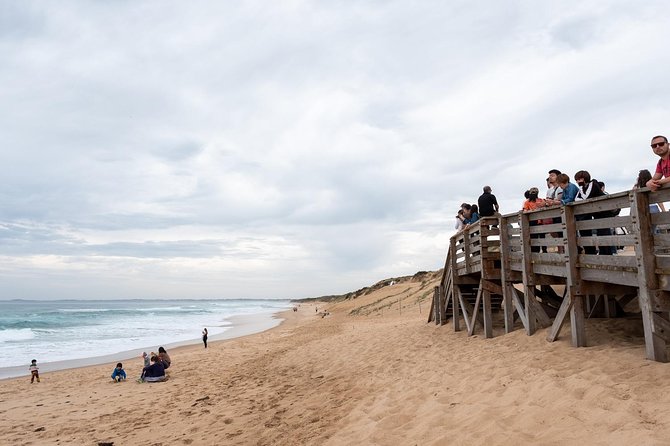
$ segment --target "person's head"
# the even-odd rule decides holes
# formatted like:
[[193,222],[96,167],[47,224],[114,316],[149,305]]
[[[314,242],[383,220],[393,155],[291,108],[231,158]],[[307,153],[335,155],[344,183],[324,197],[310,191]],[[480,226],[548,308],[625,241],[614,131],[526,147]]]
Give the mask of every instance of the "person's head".
[[118,362],[120,363],[117,363],[116,368],[118,369],[122,369],[123,367],[122,363]]
[[655,154],[661,157],[666,156],[670,150],[668,144],[668,140],[665,136],[657,135],[652,138],[651,143],[651,147]]
[[549,174],[548,181],[552,184],[556,184],[557,182],[557,178],[561,173],[561,171],[557,169],[552,169],[547,173]]
[[468,218],[470,217],[471,213],[471,205],[467,203],[463,203],[461,206],[461,210],[463,211],[463,215]]
[[529,194],[529,190],[526,190],[524,193],[524,198],[529,199],[530,195]]
[[645,169],[643,169],[639,171],[638,177],[636,182],[636,186],[639,188],[646,187],[646,183],[653,178],[649,170]]
[[146,352],[143,352],[142,355],[143,358],[146,358],[148,356]]
[[31,364],[36,364],[36,359],[32,359]]
[[489,187],[488,185],[483,187],[483,192],[486,193],[491,193],[492,190],[490,186]]
[[478,205],[474,204],[472,204],[471,207],[471,214],[478,213]]
[[532,202],[534,202],[536,201],[538,197],[539,191],[537,187],[533,187],[528,190],[528,200]]
[[600,189],[600,190],[604,192],[605,190],[605,183],[601,181],[598,181],[597,183]]
[[158,356],[154,354],[155,355],[152,355],[150,359],[152,363],[153,361],[154,363],[159,361],[159,357]]
[[574,178],[578,186],[584,186],[591,181],[591,177],[588,171],[582,170],[581,170],[576,173],[575,172]]
[[160,346],[158,350],[159,352],[160,353],[166,353],[166,351],[162,346],[161,347]]
[[558,175],[556,181],[558,185],[562,188],[565,188],[569,182],[569,177],[567,174],[563,174],[563,173]]

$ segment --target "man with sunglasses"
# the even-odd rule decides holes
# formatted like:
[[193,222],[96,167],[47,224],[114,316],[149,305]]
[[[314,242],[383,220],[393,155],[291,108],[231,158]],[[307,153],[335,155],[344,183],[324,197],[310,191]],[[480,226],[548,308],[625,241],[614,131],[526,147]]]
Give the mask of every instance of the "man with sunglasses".
[[652,138],[651,143],[651,147],[655,154],[659,156],[660,158],[657,164],[656,170],[651,180],[650,180],[645,184],[650,190],[655,191],[670,181],[670,149],[668,144],[668,140],[665,136],[659,135]]

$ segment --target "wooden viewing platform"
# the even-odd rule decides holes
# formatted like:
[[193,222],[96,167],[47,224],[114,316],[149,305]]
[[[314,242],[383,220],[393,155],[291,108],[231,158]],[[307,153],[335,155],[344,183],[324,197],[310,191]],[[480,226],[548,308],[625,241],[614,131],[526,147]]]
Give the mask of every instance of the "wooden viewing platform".
[[[460,331],[462,321],[471,336],[480,325],[486,338],[493,337],[493,313],[502,313],[505,334],[513,330],[515,320],[520,320],[527,334],[532,336],[539,327],[548,328],[547,340],[551,342],[557,339],[568,315],[570,320],[572,344],[577,347],[586,346],[585,321],[587,317],[616,317],[623,314],[623,308],[637,300],[643,324],[647,359],[668,362],[668,347],[670,343],[670,250],[670,212],[650,213],[649,204],[670,201],[670,188],[653,192],[645,188],[539,210],[483,218],[468,228],[451,237],[442,280],[435,290],[429,321],[444,325],[451,319],[455,331]],[[584,247],[617,246],[617,255],[586,255]],[[613,235],[595,235],[611,228]],[[600,217],[613,214],[618,209],[622,209],[618,216]],[[553,223],[535,225],[538,220]],[[595,212],[600,218],[590,218]]]

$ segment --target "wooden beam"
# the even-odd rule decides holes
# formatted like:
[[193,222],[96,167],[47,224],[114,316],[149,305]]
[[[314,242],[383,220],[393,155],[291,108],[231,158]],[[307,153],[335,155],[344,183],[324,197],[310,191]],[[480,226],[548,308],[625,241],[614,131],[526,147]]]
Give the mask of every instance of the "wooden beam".
[[651,305],[652,311],[659,312],[670,312],[670,292],[663,290],[654,290],[651,294]]
[[510,265],[510,254],[511,250],[510,241],[510,232],[509,234],[510,225],[509,218],[500,218],[500,235],[501,257],[501,279],[503,291],[503,304],[505,327],[505,333],[509,333],[513,330],[514,318],[514,313],[512,285],[512,273]]
[[482,279],[480,286],[485,290],[491,293],[496,294],[502,296],[503,294],[503,287],[489,280]]
[[453,292],[452,305],[452,313],[453,327],[455,332],[460,331],[460,313],[459,304],[462,298],[459,287],[453,284],[452,288]]
[[652,228],[649,211],[649,192],[632,190],[629,195],[633,233],[637,235],[637,240],[635,244],[635,251],[638,264],[638,284],[639,288],[638,295],[644,330],[646,358],[661,362],[668,362],[667,343],[664,333],[656,332],[655,318],[652,303],[652,294],[659,289],[658,282],[655,272],[655,261]]
[[575,208],[572,203],[563,207],[562,217],[562,221],[565,225],[565,238],[566,270],[567,274],[566,281],[566,291],[571,301],[570,315],[571,321],[571,331],[572,345],[576,347],[586,346],[586,336],[584,314],[584,304],[581,286],[581,281],[580,272],[577,266],[578,253],[577,242],[577,235],[575,215]]
[[563,300],[563,301],[560,307],[552,325],[547,335],[547,341],[554,342],[558,337],[565,321],[568,313],[572,307],[572,299],[567,295]]
[[470,324],[470,319],[469,314],[473,313],[472,312],[472,306],[464,299],[462,294],[459,289],[459,299],[464,319],[466,325],[466,329],[468,333],[469,336],[471,331]]
[[666,343],[670,341],[670,321],[662,317],[657,313],[653,313],[653,333],[663,339]]
[[512,287],[513,292],[512,294],[515,308],[518,315],[525,329],[527,330],[528,325],[527,321],[526,312],[516,289]]
[[478,319],[479,313],[479,309],[483,291],[481,287],[479,287],[477,293],[475,304],[471,316],[471,321],[468,332],[468,335],[470,336],[474,335],[475,325]]
[[484,332],[485,338],[493,338],[492,323],[491,293],[488,291],[483,289],[483,308],[482,312],[483,316]]
[[435,292],[431,300],[431,306],[429,311],[427,323],[429,323],[433,321],[434,320],[435,310]]
[[535,285],[533,269],[530,232],[530,222],[528,213],[520,212],[519,219],[521,230],[521,243],[522,263],[523,265],[522,272],[524,288],[524,302],[525,318],[526,322],[525,327],[527,335],[531,335],[535,333],[536,329],[536,319],[533,313],[534,307],[530,304],[530,300],[535,299]]

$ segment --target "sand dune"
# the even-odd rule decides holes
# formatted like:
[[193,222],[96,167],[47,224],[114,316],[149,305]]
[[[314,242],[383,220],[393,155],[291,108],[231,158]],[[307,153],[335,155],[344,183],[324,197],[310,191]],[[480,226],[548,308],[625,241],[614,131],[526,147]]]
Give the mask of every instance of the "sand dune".
[[[393,445],[524,444],[562,445],[569,444],[669,444],[670,429],[669,365],[646,361],[640,320],[589,320],[587,326],[591,347],[572,349],[566,336],[552,344],[545,342],[543,329],[530,338],[521,330],[489,340],[453,332],[451,324],[440,327],[425,323],[434,281],[425,280],[381,286],[343,302],[314,304],[302,304],[298,312],[284,312],[285,322],[275,329],[247,337],[213,343],[206,351],[200,345],[171,350],[173,362],[168,383],[151,384],[130,381],[114,385],[108,378],[114,364],[44,374],[41,384],[30,384],[27,377],[0,382],[0,444],[165,445],[191,444],[290,445],[340,445],[363,444]],[[128,362],[126,368],[132,378],[140,373],[141,359]],[[331,315],[321,317],[325,308]]]

